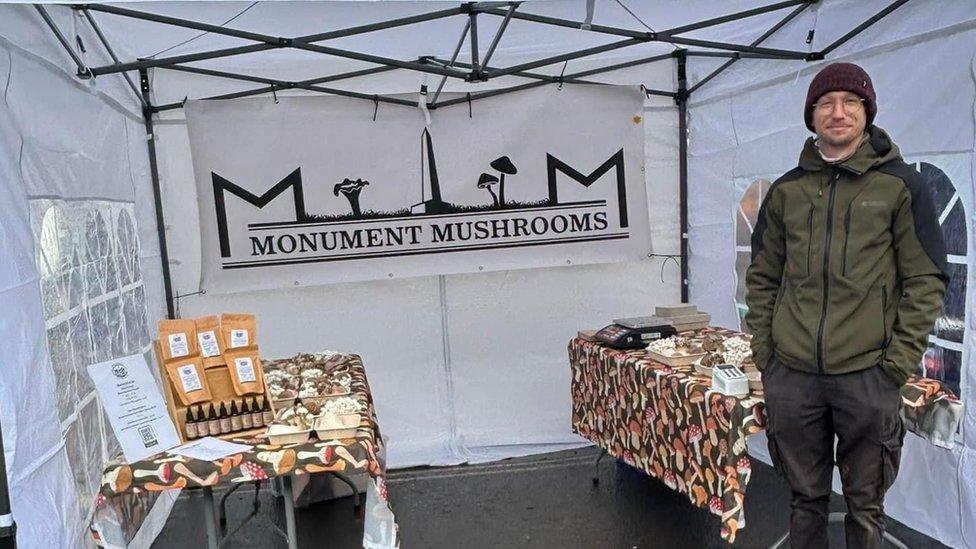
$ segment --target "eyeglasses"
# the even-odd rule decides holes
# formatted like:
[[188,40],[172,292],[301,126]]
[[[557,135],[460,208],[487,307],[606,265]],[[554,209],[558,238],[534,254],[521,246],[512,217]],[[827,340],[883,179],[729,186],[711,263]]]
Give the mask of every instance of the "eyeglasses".
[[[846,98],[841,101],[842,106],[845,113],[850,114],[856,112],[864,101],[864,98]],[[837,102],[825,100],[814,104],[813,106],[819,114],[827,114],[832,113]]]

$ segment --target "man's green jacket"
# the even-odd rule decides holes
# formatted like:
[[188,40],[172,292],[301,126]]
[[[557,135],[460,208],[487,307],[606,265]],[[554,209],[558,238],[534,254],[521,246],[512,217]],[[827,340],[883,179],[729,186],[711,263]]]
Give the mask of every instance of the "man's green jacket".
[[945,246],[929,191],[919,173],[903,161],[897,147],[880,127],[869,127],[868,137],[851,157],[839,164],[828,164],[821,156],[812,137],[806,141],[797,166],[774,182],[762,204],[752,238],[752,262],[746,273],[748,313],[745,320],[753,335],[752,346],[755,363],[762,370],[774,356],[792,368],[813,373],[844,374],[880,365],[900,385],[914,372],[927,346],[927,338],[940,311],[948,279]]

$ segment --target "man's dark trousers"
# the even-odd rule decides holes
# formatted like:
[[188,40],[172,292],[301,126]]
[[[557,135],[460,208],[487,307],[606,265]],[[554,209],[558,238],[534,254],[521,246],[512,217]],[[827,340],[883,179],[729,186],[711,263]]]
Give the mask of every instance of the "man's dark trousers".
[[827,519],[833,467],[835,463],[834,441],[837,436],[836,460],[841,476],[848,514],[844,524],[848,548],[881,548],[884,529],[883,498],[897,475],[905,427],[899,413],[901,403],[900,388],[879,366],[848,374],[822,375],[797,371],[774,359],[762,374],[768,422],[769,449],[775,467],[784,474],[792,489],[790,540],[792,548],[828,548]]

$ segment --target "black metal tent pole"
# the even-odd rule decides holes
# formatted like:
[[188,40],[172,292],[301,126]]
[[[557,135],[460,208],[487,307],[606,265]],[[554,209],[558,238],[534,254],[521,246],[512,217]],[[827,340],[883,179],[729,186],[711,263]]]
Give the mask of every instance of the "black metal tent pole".
[[677,77],[678,89],[675,99],[678,108],[679,124],[678,134],[679,144],[679,192],[680,226],[681,286],[681,301],[686,304],[689,299],[689,270],[688,262],[689,258],[688,249],[689,232],[688,217],[688,158],[687,135],[687,105],[689,94],[687,89],[686,62],[685,50],[675,50],[675,55],[677,62]]
[[[795,18],[801,13],[806,10],[809,4],[805,4],[798,7],[781,20],[762,35],[751,43],[752,46],[757,46]],[[703,85],[717,76],[737,61],[742,56],[734,57],[715,70],[710,73],[689,89],[688,93],[692,94]]]
[[897,0],[853,29],[848,33],[823,49],[819,53],[818,60],[822,58],[846,42],[898,8],[910,0]]
[[65,37],[42,5],[38,4],[33,4],[36,10],[56,37],[77,67],[77,74],[80,76],[87,76],[91,74],[90,69],[86,67],[78,55],[70,45]]
[[[178,65],[171,65],[159,68],[161,69],[185,72],[236,80],[267,84],[277,89],[299,89],[354,98],[373,100],[386,103],[412,107],[416,107],[416,102],[402,99],[385,97],[380,95],[368,94],[326,87],[300,82],[293,82],[261,77],[244,75],[235,73]],[[266,86],[263,91],[269,91]]]
[[621,41],[567,53],[517,65],[485,73],[485,77],[489,78],[493,78],[525,71],[544,66],[618,49],[642,43],[639,39],[630,38]]
[[9,491],[3,447],[2,431],[0,434],[0,549],[16,549],[17,546],[16,535],[17,528],[12,515],[9,497]]
[[[87,9],[81,11],[89,23],[104,48],[115,64],[121,64],[120,60],[117,56],[91,14]],[[147,104],[141,93],[136,87],[129,75],[124,72],[121,74],[140,103],[145,107]]]
[[471,11],[469,14],[469,33],[471,52],[471,59],[472,71],[470,77],[473,80],[480,79],[480,75],[481,71],[479,61],[479,50],[477,26],[477,12]]
[[[559,77],[553,77],[557,80],[545,80],[473,94],[469,97],[462,97],[444,101],[429,105],[429,108],[434,109],[496,96],[508,93],[530,89],[561,81],[570,82],[580,82],[580,78],[611,71],[673,58],[673,52],[641,59],[573,73]],[[648,95],[676,97],[676,93],[662,90],[644,89]],[[517,74],[522,77],[526,74]],[[546,75],[535,75],[541,77]]]
[[[397,67],[385,66],[371,68],[332,75],[296,82],[295,85],[311,85],[364,76],[385,72],[398,69]],[[253,96],[275,91],[291,89],[292,88],[281,86],[272,85],[253,89],[201,98],[203,100],[219,100],[240,98]],[[161,105],[151,106],[151,109],[154,113],[182,108],[183,102],[179,102]],[[378,96],[369,96],[370,99],[379,101]]]
[[158,239],[159,241],[165,297],[167,309],[167,318],[171,319],[175,318],[174,300],[166,234],[161,192],[155,144],[156,140],[152,118],[153,114],[151,98],[150,94],[151,90],[147,69],[141,69],[139,73],[141,90],[145,105],[143,109],[143,116],[145,126],[152,183]]
[[[511,75],[536,80],[544,80],[548,82],[557,83],[565,82],[568,83],[591,84],[602,84],[597,82],[588,81],[568,76],[559,76],[530,72],[518,72]],[[470,64],[456,61],[450,62],[434,57],[424,58],[429,62],[444,64],[445,65],[449,63],[462,68],[472,68]],[[482,64],[481,68],[488,71],[500,69],[495,68]],[[432,102],[436,104],[436,95]]]
[[[453,66],[455,63],[469,31],[471,24],[470,20],[466,22],[459,40],[452,55],[451,60],[444,66]],[[431,103],[436,103],[443,88],[446,82],[447,78],[445,75],[441,80],[432,98]]]
[[482,61],[482,65],[488,65],[498,45],[503,34],[507,28],[515,11],[518,7],[518,3],[512,3],[496,33]]
[[[670,34],[632,30],[602,25],[590,25],[585,28],[593,32],[633,38],[641,42],[668,42],[676,44],[689,45],[736,51],[773,55],[790,58],[804,59],[808,54],[804,52],[789,50],[761,48],[721,42],[692,39],[674,36],[674,30]],[[517,19],[576,29],[584,28],[584,22],[564,19],[521,12],[515,12],[509,17]],[[793,0],[734,14],[720,18],[722,23],[753,16],[759,14],[778,10],[801,3],[807,3],[812,0]],[[495,8],[474,8],[480,12],[504,17],[508,15],[508,11]],[[711,26],[719,23],[714,22],[705,26]]]
[[[176,26],[261,42],[256,44],[159,59],[145,59],[129,63],[91,68],[91,74],[98,75],[197,61],[289,47],[355,59],[429,72],[420,64],[407,65],[397,60],[320,46],[312,43],[334,38],[338,38],[453,16],[463,12],[462,8],[455,8],[328,32],[294,38],[277,37],[187,20],[102,4],[87,4],[74,7]],[[463,79],[466,75],[449,72],[436,72]]]
[[665,30],[660,32],[658,36],[668,36],[680,34],[726,23],[798,5],[807,5],[815,3],[819,0],[790,0],[769,5],[751,9],[690,24]]

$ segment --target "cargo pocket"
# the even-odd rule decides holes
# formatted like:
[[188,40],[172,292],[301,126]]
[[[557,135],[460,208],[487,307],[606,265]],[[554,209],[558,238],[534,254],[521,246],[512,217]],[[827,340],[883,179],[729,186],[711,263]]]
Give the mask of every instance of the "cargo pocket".
[[899,413],[896,417],[895,425],[890,436],[882,440],[882,492],[881,497],[892,486],[898,474],[903,443],[906,430],[904,422]]

